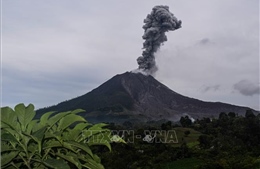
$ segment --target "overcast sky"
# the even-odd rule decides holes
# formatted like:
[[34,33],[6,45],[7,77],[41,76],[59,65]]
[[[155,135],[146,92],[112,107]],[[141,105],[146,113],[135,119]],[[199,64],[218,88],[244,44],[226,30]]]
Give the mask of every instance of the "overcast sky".
[[73,1],[69,0],[29,0],[25,1],[17,0],[2,1],[2,101],[1,106],[13,106],[19,103],[32,103],[38,108],[52,105],[84,94],[97,87],[115,75],[136,69],[138,66],[136,60],[142,53],[143,21],[155,5],[168,5],[171,11],[182,23],[182,28],[166,33],[168,39],[156,54],[156,62],[159,68],[155,78],[173,90],[183,95],[207,101],[222,102],[259,109],[259,0],[253,0],[148,0],[111,0],[107,1],[103,0],[96,1],[84,0]]

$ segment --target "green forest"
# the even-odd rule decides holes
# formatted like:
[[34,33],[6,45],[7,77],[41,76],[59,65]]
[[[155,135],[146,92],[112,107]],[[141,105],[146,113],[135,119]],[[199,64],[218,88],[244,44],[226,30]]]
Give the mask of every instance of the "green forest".
[[[113,151],[109,153],[101,150],[100,156],[102,157],[104,166],[109,169],[116,168],[122,168],[158,169],[162,168],[177,169],[260,169],[260,115],[253,114],[251,110],[246,111],[244,116],[239,116],[234,112],[221,112],[218,118],[213,119],[207,118],[199,119],[193,122],[188,116],[182,117],[179,123],[176,124],[169,121],[161,124],[160,126],[152,125],[143,125],[145,126],[135,128],[135,134],[142,134],[146,130],[173,130],[177,132],[178,143],[160,143],[152,142],[148,143],[142,140],[137,140],[131,144],[112,144]],[[110,129],[120,129],[125,128],[126,124],[122,126],[116,126],[112,124]]]
[[77,110],[53,114],[53,112],[48,112],[41,116],[39,119],[35,118],[36,113],[32,104],[26,106],[23,104],[19,104],[13,109],[6,107],[1,108],[1,168],[11,169],[14,168],[55,168],[100,169],[104,168],[109,169],[216,169],[260,169],[260,114],[256,115],[251,110],[247,110],[243,116],[239,116],[234,112],[221,112],[218,118],[204,118],[193,121],[187,116],[181,117],[180,122],[163,121],[165,122],[149,122],[142,124],[134,124],[129,120],[120,125],[112,123],[108,124],[103,123],[91,124],[85,119],[77,114],[84,110]]

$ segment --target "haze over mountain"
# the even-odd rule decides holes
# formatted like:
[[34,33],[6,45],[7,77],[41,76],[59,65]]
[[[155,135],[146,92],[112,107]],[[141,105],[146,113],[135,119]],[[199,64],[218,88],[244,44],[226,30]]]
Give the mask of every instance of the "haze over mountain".
[[90,92],[83,95],[47,108],[39,109],[37,112],[38,116],[49,111],[59,111],[57,112],[72,110],[81,108],[87,112],[80,114],[92,122],[122,122],[126,121],[141,122],[153,120],[159,120],[163,119],[175,121],[179,120],[180,117],[184,115],[188,115],[194,118],[211,117],[217,117],[220,112],[234,112],[240,115],[244,115],[248,107],[244,107],[218,102],[207,102],[192,98],[187,97],[177,93],[158,81],[152,76],[139,73],[126,72],[115,76]]

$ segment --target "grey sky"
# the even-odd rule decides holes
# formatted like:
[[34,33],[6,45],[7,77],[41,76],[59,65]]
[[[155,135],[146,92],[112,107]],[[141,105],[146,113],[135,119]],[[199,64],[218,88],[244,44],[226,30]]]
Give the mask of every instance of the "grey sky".
[[242,80],[240,81],[233,86],[235,90],[239,91],[242,94],[246,96],[250,96],[257,95],[260,93],[260,89],[259,85],[257,85],[247,80]]
[[168,5],[171,11],[178,19],[182,20],[182,28],[175,31],[166,33],[168,40],[160,49],[156,56],[159,70],[156,74],[156,79],[163,83],[176,92],[191,97],[207,101],[219,101],[239,105],[248,106],[259,110],[259,92],[248,95],[241,91],[255,91],[254,89],[259,87],[259,0],[198,0],[194,1],[172,0],[147,0],[139,1],[135,0],[127,1],[114,0],[106,1],[89,1],[49,0],[41,1],[29,0],[25,1],[11,0],[13,1],[2,1],[2,106],[12,106],[18,103],[33,103],[38,108],[52,105],[87,93],[115,75],[136,69],[138,65],[136,60],[142,53],[143,21],[155,5]]

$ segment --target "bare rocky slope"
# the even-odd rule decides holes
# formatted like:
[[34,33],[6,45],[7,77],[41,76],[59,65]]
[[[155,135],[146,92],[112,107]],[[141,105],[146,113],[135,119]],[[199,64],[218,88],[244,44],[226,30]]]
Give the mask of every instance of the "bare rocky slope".
[[79,97],[66,101],[50,107],[41,109],[37,111],[37,115],[39,116],[44,113],[50,111],[58,111],[56,112],[72,110],[80,108],[85,110],[87,112],[80,114],[85,117],[90,121],[95,122],[122,122],[126,121],[139,122],[154,120],[159,120],[163,119],[175,121],[179,120],[180,117],[187,114],[194,118],[211,117],[217,117],[220,112],[234,112],[240,115],[244,115],[249,108],[218,102],[207,102],[184,96],[173,91],[158,81],[153,77],[144,75],[140,73],[135,73],[127,72],[115,76],[95,89],[88,93]]

